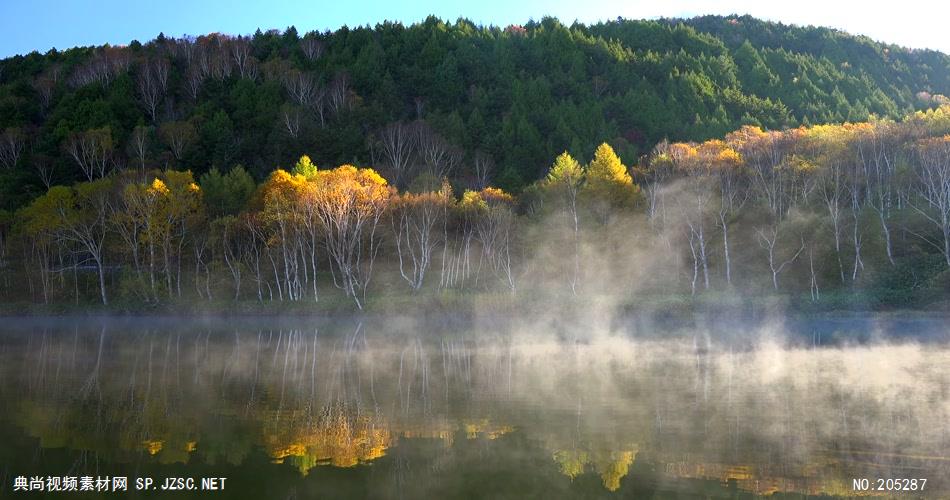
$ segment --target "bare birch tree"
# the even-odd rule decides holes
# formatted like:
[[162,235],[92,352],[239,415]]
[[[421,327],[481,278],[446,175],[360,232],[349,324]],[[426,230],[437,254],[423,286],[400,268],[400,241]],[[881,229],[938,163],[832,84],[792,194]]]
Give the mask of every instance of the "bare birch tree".
[[151,140],[154,133],[154,127],[146,126],[135,126],[129,139],[128,149],[131,156],[138,160],[140,172],[144,173],[145,169],[146,160],[150,147]]
[[176,160],[181,161],[187,149],[197,136],[195,128],[189,121],[176,121],[174,122],[167,122],[161,125],[158,130],[158,134],[174,156]]
[[167,60],[162,57],[152,57],[142,62],[138,68],[136,81],[139,99],[153,123],[157,123],[157,118],[159,107],[167,92],[168,79],[170,66]]
[[26,142],[26,137],[23,131],[18,128],[6,128],[0,135],[0,164],[7,169],[13,169],[19,161],[23,153]]
[[111,132],[108,127],[98,129],[93,129],[71,134],[66,140],[64,144],[65,151],[77,164],[87,180],[91,181],[98,177],[104,177],[110,168],[113,160],[113,142]]
[[460,149],[452,145],[442,137],[425,122],[420,122],[416,127],[417,139],[419,154],[427,173],[437,179],[441,179],[450,175],[462,161],[464,154]]
[[389,172],[395,186],[403,189],[411,177],[414,158],[418,144],[418,135],[415,131],[415,125],[402,122],[394,122],[385,126],[374,135],[371,145],[377,155],[382,161]]
[[949,267],[950,265],[950,136],[944,137],[925,139],[918,142],[916,150],[917,154],[917,162],[915,170],[917,180],[916,185],[916,195],[912,204],[913,208],[937,229],[940,236],[938,241],[928,236],[917,234],[925,241],[941,251]]
[[426,274],[431,264],[435,247],[440,244],[445,245],[444,235],[438,230],[446,215],[446,206],[451,203],[451,189],[446,182],[440,191],[417,194],[407,193],[395,198],[390,212],[399,263],[400,275],[409,285],[412,290],[417,291],[422,288]]
[[317,32],[309,32],[299,42],[301,50],[304,55],[309,61],[313,61],[319,59],[323,53],[325,48],[324,42],[318,38]]

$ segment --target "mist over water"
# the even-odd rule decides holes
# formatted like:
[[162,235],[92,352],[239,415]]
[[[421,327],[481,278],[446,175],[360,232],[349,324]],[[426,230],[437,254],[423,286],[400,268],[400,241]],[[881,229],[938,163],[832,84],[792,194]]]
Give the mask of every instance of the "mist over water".
[[485,317],[466,325],[378,317],[369,319],[249,321],[97,320],[25,320],[0,327],[0,436],[5,444],[0,455],[1,496],[9,495],[13,477],[38,475],[229,476],[226,498],[308,498],[322,494],[353,497],[434,498],[458,496],[473,489],[503,497],[639,495],[721,496],[732,493],[852,496],[852,478],[927,478],[926,498],[950,495],[950,417],[950,351],[942,318],[890,319],[861,318],[783,323],[769,320],[681,321],[639,319],[602,325],[532,323]]

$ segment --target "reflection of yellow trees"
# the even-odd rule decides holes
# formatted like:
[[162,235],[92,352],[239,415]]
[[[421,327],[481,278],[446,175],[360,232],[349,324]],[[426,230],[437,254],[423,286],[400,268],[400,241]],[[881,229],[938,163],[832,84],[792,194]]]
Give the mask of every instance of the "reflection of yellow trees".
[[367,463],[384,456],[387,449],[396,444],[397,439],[438,439],[443,441],[447,447],[451,447],[458,432],[464,432],[468,439],[496,439],[515,430],[512,426],[494,423],[487,419],[469,420],[456,424],[430,422],[426,425],[415,425],[405,428],[394,427],[378,418],[365,415],[354,415],[341,408],[331,408],[312,426],[275,425],[278,432],[264,436],[265,445],[268,453],[274,463],[291,463],[305,475],[315,466],[326,465],[337,467],[350,467]]
[[475,439],[481,436],[493,440],[498,438],[513,431],[513,427],[490,422],[488,419],[482,419],[478,420],[471,420],[463,422],[463,429],[466,435],[467,439]]
[[634,451],[621,451],[617,452],[612,452],[594,460],[595,469],[599,472],[605,488],[611,491],[616,491],[620,485],[620,480],[628,474],[629,470],[629,466],[633,463],[634,455]]
[[633,463],[637,450],[613,451],[596,451],[592,453],[585,450],[573,449],[569,450],[558,450],[553,453],[553,459],[557,463],[561,473],[573,479],[585,472],[588,465],[592,465],[595,472],[599,474],[606,489],[613,491],[619,489],[621,479],[628,474],[630,465]]
[[156,457],[159,463],[165,464],[178,463],[187,463],[190,458],[190,454],[197,449],[197,443],[194,441],[168,443],[166,440],[158,439],[149,439],[141,441],[141,448],[150,455]]
[[457,429],[455,425],[444,422],[432,422],[425,425],[414,426],[411,428],[402,428],[399,437],[409,439],[437,439],[441,440],[446,448],[450,448],[453,446]]
[[151,455],[155,455],[161,451],[164,445],[163,441],[159,440],[144,440],[142,443],[143,448]]
[[588,464],[590,460],[589,454],[585,451],[579,450],[558,450],[553,453],[554,461],[557,462],[561,473],[573,479],[584,472],[586,464]]
[[274,462],[281,463],[288,458],[304,475],[315,465],[332,465],[338,467],[349,467],[368,462],[383,456],[387,448],[391,446],[393,439],[389,429],[367,416],[352,417],[341,411],[331,411],[313,427],[301,429],[288,436],[271,435],[265,437],[268,451]]

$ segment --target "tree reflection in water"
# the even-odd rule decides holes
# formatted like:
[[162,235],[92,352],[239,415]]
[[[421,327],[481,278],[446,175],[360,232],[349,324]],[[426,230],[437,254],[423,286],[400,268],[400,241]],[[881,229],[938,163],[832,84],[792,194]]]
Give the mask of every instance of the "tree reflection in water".
[[[3,434],[15,450],[1,459],[6,475],[65,474],[51,457],[59,456],[72,472],[109,469],[197,471],[255,471],[244,481],[258,481],[285,492],[350,491],[356,496],[447,495],[481,490],[507,494],[572,494],[594,496],[623,490],[699,493],[733,488],[757,494],[788,493],[851,495],[851,477],[927,477],[930,493],[948,490],[942,473],[950,463],[948,420],[950,376],[949,352],[943,345],[887,344],[812,349],[769,342],[746,348],[680,339],[651,340],[611,335],[571,342],[516,332],[403,327],[382,321],[330,323],[275,329],[233,324],[228,327],[183,323],[160,328],[90,321],[66,326],[13,328],[0,339],[0,362]],[[330,471],[352,469],[346,476]],[[288,466],[297,476],[285,477]]]

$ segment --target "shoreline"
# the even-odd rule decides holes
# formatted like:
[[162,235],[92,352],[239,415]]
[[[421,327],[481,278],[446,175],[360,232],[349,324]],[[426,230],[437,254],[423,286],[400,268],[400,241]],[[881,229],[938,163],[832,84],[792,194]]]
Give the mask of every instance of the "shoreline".
[[851,315],[856,316],[932,315],[950,316],[950,301],[937,301],[916,306],[877,304],[870,304],[857,298],[851,301],[812,302],[785,295],[763,295],[713,294],[695,297],[678,294],[663,294],[640,296],[595,295],[574,297],[554,294],[511,294],[486,292],[467,294],[403,294],[393,293],[370,298],[363,309],[358,309],[351,300],[341,297],[328,297],[318,301],[283,302],[246,300],[238,301],[190,301],[182,299],[155,304],[119,302],[113,304],[60,302],[47,304],[27,302],[0,302],[0,318],[35,317],[208,317],[231,318],[377,316],[407,315],[426,316],[472,316],[481,315],[526,316],[556,312],[557,316],[595,314],[609,314],[613,317],[636,315],[735,315],[746,316],[773,315],[814,317]]

